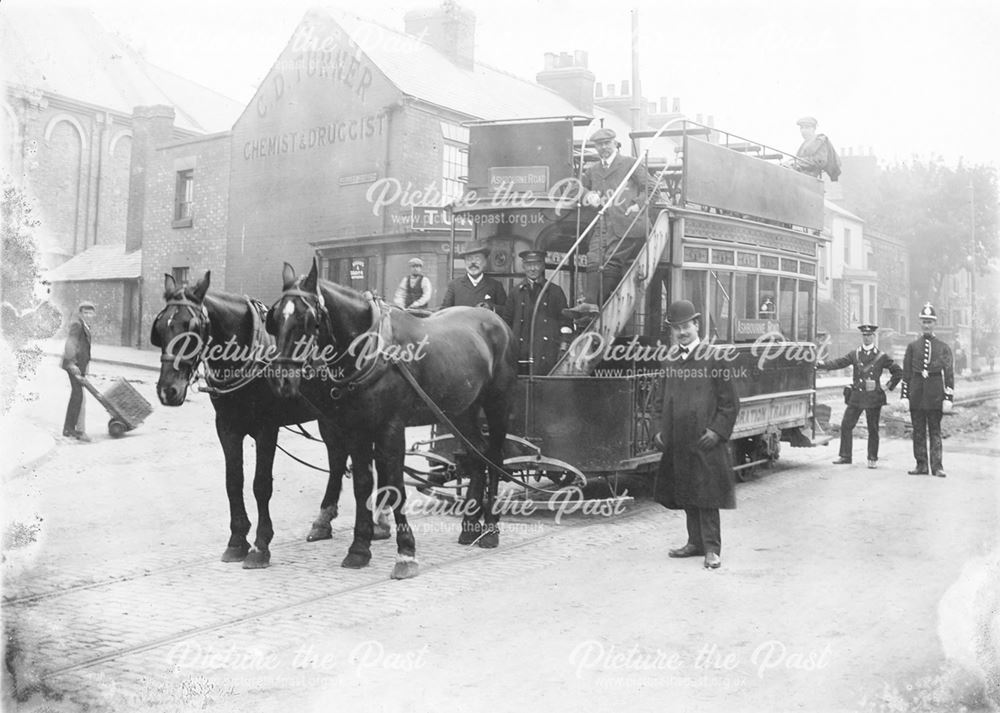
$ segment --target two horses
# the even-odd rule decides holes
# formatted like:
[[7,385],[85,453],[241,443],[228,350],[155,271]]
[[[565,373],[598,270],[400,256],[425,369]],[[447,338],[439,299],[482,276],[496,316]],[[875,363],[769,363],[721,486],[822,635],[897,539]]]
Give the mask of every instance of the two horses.
[[[275,393],[282,398],[301,397],[334,423],[352,444],[374,444],[374,458],[381,481],[387,484],[397,530],[397,561],[391,577],[404,579],[418,574],[414,537],[404,513],[403,463],[405,451],[405,426],[438,423],[444,415],[467,445],[467,452],[457,460],[462,471],[472,476],[458,543],[489,548],[499,544],[498,512],[493,508],[507,427],[510,390],[516,378],[516,359],[511,331],[500,317],[482,308],[453,307],[424,318],[387,306],[367,296],[319,278],[315,259],[308,275],[299,278],[286,262],[283,272],[283,294],[267,313],[267,331],[276,337],[276,356],[268,378]],[[371,557],[373,485],[370,470],[354,471],[354,489],[357,507],[353,541],[342,564],[355,569],[367,565]],[[482,408],[489,430],[485,448],[477,420]]]
[[[161,349],[161,367],[157,387],[158,398],[164,406],[180,406],[185,400],[200,361],[204,361],[215,414],[216,431],[225,456],[226,489],[230,508],[230,537],[221,560],[228,562],[242,561],[245,569],[268,567],[273,528],[268,505],[273,491],[272,469],[280,426],[316,421],[318,414],[302,400],[278,398],[271,390],[264,375],[268,349],[274,344],[263,328],[263,306],[242,296],[209,291],[210,271],[192,289],[178,286],[171,275],[165,275],[164,294],[166,305],[153,321],[150,342]],[[327,447],[330,474],[318,515],[307,540],[329,539],[332,535],[331,521],[336,515],[347,455],[351,451],[354,473],[370,471],[372,457],[370,445],[366,456],[363,448],[351,449],[334,422],[320,417],[318,426]],[[257,451],[253,488],[258,510],[258,522],[253,551],[246,539],[251,526],[243,498],[243,442],[248,435],[256,441]],[[380,524],[376,539],[389,538],[389,526]]]

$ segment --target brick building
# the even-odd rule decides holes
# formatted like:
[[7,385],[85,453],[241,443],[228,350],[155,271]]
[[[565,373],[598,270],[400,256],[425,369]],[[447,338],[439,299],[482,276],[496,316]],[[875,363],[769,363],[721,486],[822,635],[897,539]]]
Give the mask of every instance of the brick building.
[[150,64],[119,38],[106,31],[88,10],[44,4],[0,9],[0,85],[0,163],[7,177],[26,192],[41,223],[35,232],[45,276],[52,286],[52,299],[65,314],[73,310],[81,298],[92,299],[100,309],[94,338],[107,343],[138,344],[140,299],[138,289],[141,242],[125,243],[129,227],[130,177],[139,167],[133,162],[136,137],[133,110],[138,105],[161,104],[174,108],[177,118],[170,130],[170,139],[179,140],[230,127],[240,108],[238,104],[209,90]]
[[[322,275],[357,289],[370,289],[390,299],[412,256],[421,256],[434,288],[432,306],[439,304],[450,276],[451,231],[445,206],[461,195],[467,176],[468,121],[561,116],[593,116],[619,133],[628,152],[628,125],[622,117],[594,103],[595,76],[586,68],[586,53],[548,55],[535,83],[474,61],[475,17],[452,3],[441,8],[407,13],[404,33],[338,11],[314,10],[307,13],[230,132],[183,141],[161,142],[151,146],[143,215],[143,335],[162,300],[162,272],[194,280],[210,268],[213,287],[273,301],[279,293],[281,268],[285,260],[304,273],[314,256],[319,256]],[[502,251],[493,256],[492,270],[508,272],[513,258]],[[178,221],[184,186],[190,186],[188,219]],[[470,232],[458,228],[457,240],[460,245]],[[165,122],[156,131],[163,137],[169,128]]]

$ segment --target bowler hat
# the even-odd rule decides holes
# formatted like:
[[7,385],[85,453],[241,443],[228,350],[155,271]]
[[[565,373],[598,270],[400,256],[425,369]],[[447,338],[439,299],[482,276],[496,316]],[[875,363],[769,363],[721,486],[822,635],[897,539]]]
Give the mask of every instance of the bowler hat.
[[490,246],[481,242],[471,242],[458,253],[463,257],[477,253],[481,253],[487,256],[490,254],[491,250]]
[[94,303],[90,301],[81,301],[78,307],[78,311],[82,311],[84,309],[90,309],[96,311],[96,307]]
[[600,128],[591,135],[590,140],[595,143],[615,140],[616,134],[614,131],[608,128]]
[[920,319],[926,319],[937,320],[936,312],[934,308],[930,302],[927,302],[922,308],[918,317]]
[[423,267],[424,263],[419,257],[413,257],[408,261],[408,265],[412,266],[416,266]]
[[672,326],[678,326],[701,316],[696,310],[693,303],[687,300],[679,300],[670,304],[667,311],[666,320],[667,325]]
[[799,126],[811,126],[816,127],[818,124],[817,120],[813,117],[809,116],[805,116],[797,120],[796,124]]
[[878,329],[878,325],[867,324],[863,324],[858,326],[858,328],[862,334],[874,334]]
[[524,263],[531,262],[540,262],[544,264],[546,256],[546,252],[539,250],[526,250],[519,253],[519,256]]

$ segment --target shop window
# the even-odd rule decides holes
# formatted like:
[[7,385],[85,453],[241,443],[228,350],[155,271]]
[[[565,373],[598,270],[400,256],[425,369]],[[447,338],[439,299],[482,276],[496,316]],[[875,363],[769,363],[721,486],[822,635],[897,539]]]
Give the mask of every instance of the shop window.
[[190,268],[186,266],[182,267],[174,267],[171,269],[171,273],[177,287],[181,288],[188,287]]

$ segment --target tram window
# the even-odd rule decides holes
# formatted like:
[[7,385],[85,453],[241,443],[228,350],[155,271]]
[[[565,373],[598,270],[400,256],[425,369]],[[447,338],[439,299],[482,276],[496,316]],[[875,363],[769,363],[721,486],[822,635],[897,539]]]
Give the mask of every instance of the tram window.
[[732,273],[712,270],[710,274],[710,281],[711,297],[708,330],[708,338],[713,341],[726,342],[732,341],[731,329],[733,312],[732,287]]
[[735,284],[733,304],[735,311],[735,317],[741,319],[758,319],[757,310],[759,304],[757,298],[757,275],[739,272],[735,274]]
[[759,275],[759,286],[757,312],[758,319],[776,319],[777,315],[776,311],[777,299],[777,277],[769,275]]
[[[695,310],[704,314],[706,310],[706,288],[707,270],[685,270],[683,274],[682,289],[682,293],[681,298],[691,301],[695,305]],[[706,338],[706,321],[703,317],[700,337]]]
[[813,327],[813,319],[815,284],[805,280],[798,280],[797,324],[796,339],[800,341],[814,341]]
[[778,317],[782,333],[786,338],[793,339],[795,334],[794,329],[794,315],[796,284],[796,279],[783,277],[780,280],[780,293],[778,301]]

